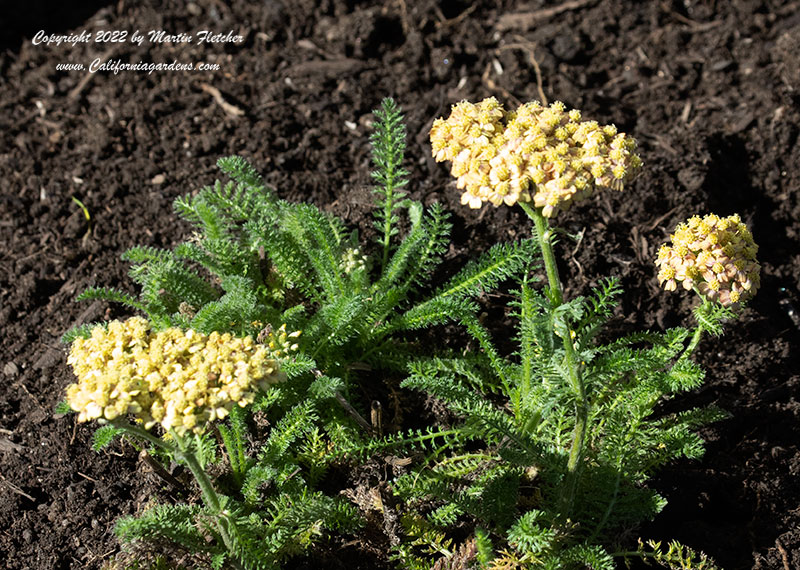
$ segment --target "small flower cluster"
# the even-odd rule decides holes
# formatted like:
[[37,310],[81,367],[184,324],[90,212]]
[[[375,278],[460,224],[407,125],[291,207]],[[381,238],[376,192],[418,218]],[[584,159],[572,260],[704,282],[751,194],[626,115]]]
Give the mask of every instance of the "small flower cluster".
[[301,335],[301,331],[286,332],[286,324],[282,324],[277,330],[265,329],[258,337],[259,342],[267,346],[271,354],[276,358],[285,358],[291,353],[297,351],[300,345],[293,341]]
[[78,338],[73,342],[68,360],[79,380],[67,388],[67,400],[71,408],[79,413],[78,421],[108,421],[131,413],[149,429],[158,423],[166,430],[174,429],[180,436],[190,430],[200,434],[209,422],[225,417],[234,405],[244,406],[253,402],[258,389],[263,390],[284,379],[274,359],[275,355],[267,347],[254,343],[251,337],[240,338],[214,332],[206,336],[195,331],[172,328],[156,333],[151,332],[149,322],[137,316],[124,322],[112,321],[106,329],[97,326],[89,339]]
[[365,270],[367,268],[368,258],[366,255],[362,254],[360,249],[356,247],[352,247],[346,249],[342,257],[341,266],[344,273],[349,275],[357,271]]
[[430,137],[435,161],[452,161],[451,174],[457,178],[457,188],[464,190],[460,202],[473,208],[479,208],[487,201],[496,206],[504,203],[510,207],[518,202],[533,202],[545,217],[552,217],[561,209],[567,209],[575,202],[589,195],[595,187],[606,187],[619,190],[638,173],[642,163],[635,151],[637,142],[611,125],[601,126],[595,121],[582,121],[579,110],[567,110],[562,103],[556,102],[546,108],[537,102],[526,103],[514,112],[506,113],[495,98],[489,98],[475,104],[464,101],[454,105],[450,117],[437,119],[432,126]]
[[760,267],[756,259],[757,247],[750,232],[737,214],[723,219],[713,213],[702,218],[695,216],[680,224],[669,238],[673,245],[662,244],[656,262],[660,270],[658,276],[659,281],[668,290],[675,290],[679,281],[687,291],[695,288],[702,295],[727,307],[747,300],[755,294],[760,284]]

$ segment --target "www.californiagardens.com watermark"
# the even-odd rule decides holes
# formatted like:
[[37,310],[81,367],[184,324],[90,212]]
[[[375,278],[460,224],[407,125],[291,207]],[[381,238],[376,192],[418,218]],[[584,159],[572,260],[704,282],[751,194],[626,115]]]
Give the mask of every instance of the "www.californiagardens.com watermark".
[[220,69],[220,65],[215,63],[200,62],[198,63],[191,62],[185,63],[174,60],[169,63],[159,63],[140,61],[137,63],[132,63],[124,62],[120,59],[109,59],[104,61],[100,58],[95,58],[88,67],[81,63],[60,63],[56,65],[56,71],[84,71],[88,70],[90,73],[105,72],[110,72],[116,75],[123,71],[145,72],[149,75],[156,71],[212,71]]

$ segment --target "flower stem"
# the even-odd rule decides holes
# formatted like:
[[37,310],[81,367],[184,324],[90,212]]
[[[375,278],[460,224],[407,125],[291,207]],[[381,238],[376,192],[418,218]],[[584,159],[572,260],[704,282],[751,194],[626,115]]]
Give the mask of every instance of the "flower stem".
[[[567,466],[567,474],[561,497],[562,505],[561,514],[566,519],[571,511],[578,485],[585,441],[588,416],[588,402],[586,396],[585,387],[577,361],[577,356],[571,335],[567,334],[562,340],[565,352],[565,363],[568,373],[568,380],[575,397],[575,426]],[[563,294],[552,246],[552,234],[547,219],[542,215],[541,210],[523,202],[519,202],[525,212],[534,222],[536,235],[543,257],[549,288],[549,296],[553,309],[563,304]]]
[[541,210],[532,207],[528,204],[524,202],[518,202],[528,216],[534,221],[536,235],[539,243],[545,264],[545,268],[548,280],[551,302],[555,308],[563,303],[563,294],[551,241],[552,235],[547,219],[541,214]]
[[196,456],[191,450],[183,438],[172,432],[172,436],[176,441],[180,450],[179,457],[183,459],[194,476],[200,487],[205,503],[214,514],[219,532],[223,542],[230,555],[235,567],[239,567],[235,554],[235,548],[229,532],[229,526],[232,522],[224,511],[219,497],[208,475],[199,462]]
[[686,349],[685,355],[688,355],[692,353],[699,343],[701,339],[704,328],[702,325],[698,324],[690,342]]
[[208,475],[201,466],[196,455],[183,437],[172,431],[170,433],[175,445],[158,437],[141,427],[124,422],[112,422],[114,426],[131,435],[146,441],[173,455],[177,459],[182,460],[189,468],[200,487],[205,504],[213,514],[222,540],[230,555],[233,568],[241,568],[235,556],[235,548],[229,532],[229,526],[231,522],[224,511],[219,497]]
[[698,346],[704,332],[708,330],[706,319],[712,308],[712,302],[700,294],[695,287],[695,290],[702,299],[702,303],[694,312],[697,324],[692,337],[688,345],[683,350],[679,356],[679,359],[688,358]]

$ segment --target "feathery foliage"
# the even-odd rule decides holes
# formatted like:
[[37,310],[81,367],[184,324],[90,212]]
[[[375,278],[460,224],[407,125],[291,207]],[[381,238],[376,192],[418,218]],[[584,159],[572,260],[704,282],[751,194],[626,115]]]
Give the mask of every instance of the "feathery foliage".
[[[617,559],[640,558],[670,568],[715,569],[710,559],[680,544],[641,543],[632,551],[618,537],[661,511],[666,501],[646,485],[655,470],[678,457],[700,458],[704,444],[694,430],[726,415],[714,407],[666,413],[662,402],[702,384],[705,372],[688,358],[703,332],[718,336],[734,311],[707,301],[694,312],[699,328],[636,333],[609,340],[604,331],[622,292],[616,279],[602,279],[588,296],[564,301],[553,257],[553,235],[540,211],[520,203],[536,223],[536,237],[493,246],[433,290],[428,284],[447,250],[451,228],[447,212],[437,203],[427,207],[407,196],[408,172],[404,169],[405,131],[399,107],[389,98],[375,112],[375,133],[371,136],[377,244],[366,244],[338,218],[313,205],[282,201],[243,157],[220,158],[217,166],[229,178],[174,201],[175,212],[194,226],[193,237],[169,250],[137,245],[122,256],[131,263],[130,278],[141,288],[138,298],[113,288],[91,287],[78,300],[108,300],[145,314],[155,330],[171,327],[252,337],[270,345],[287,380],[262,394],[247,408],[235,407],[214,432],[201,435],[156,434],[117,418],[96,431],[93,446],[98,451],[120,435],[149,445],[151,455],[166,465],[181,464],[193,473],[202,493],[202,504],[154,505],[138,516],[120,518],[115,531],[122,541],[166,545],[204,555],[212,568],[277,570],[329,532],[352,533],[363,523],[360,511],[340,494],[329,496],[318,490],[330,472],[387,452],[407,455],[389,486],[402,506],[381,506],[393,546],[391,558],[404,568],[441,570],[474,567],[496,569],[613,570]],[[402,387],[423,392],[449,411],[448,423],[384,434],[380,425],[363,419],[370,407],[366,383],[390,375],[405,375]],[[463,327],[474,349],[420,351],[415,339],[420,330],[445,324]],[[517,324],[511,332],[486,323],[479,306],[489,292],[508,283],[516,285],[507,313]],[[79,325],[64,335],[64,343],[91,335],[92,325]],[[543,265],[548,286],[537,286]]]
[[[406,197],[407,172],[403,167],[406,134],[398,106],[388,98],[375,113],[375,132],[372,138],[376,203],[374,213],[380,241],[375,253],[337,218],[310,204],[298,204],[279,199],[264,183],[253,167],[240,157],[221,158],[217,165],[229,178],[174,201],[175,212],[194,226],[193,237],[170,250],[136,246],[122,256],[132,264],[131,279],[142,288],[138,298],[111,288],[90,288],[78,299],[111,301],[144,313],[155,330],[172,327],[266,338],[275,330],[302,331],[291,351],[280,356],[279,363],[289,380],[260,397],[248,410],[236,408],[218,429],[222,451],[213,437],[149,440],[153,457],[186,464],[201,481],[206,467],[224,465],[223,475],[213,481],[220,498],[204,488],[204,507],[157,507],[140,518],[121,521],[118,534],[125,540],[166,540],[206,552],[218,567],[270,568],[307,547],[326,530],[352,530],[357,522],[356,512],[341,501],[313,490],[334,462],[362,457],[381,449],[413,447],[438,454],[465,441],[463,434],[436,428],[372,439],[372,429],[355,421],[368,402],[352,401],[354,382],[362,377],[361,371],[401,374],[418,351],[405,334],[445,322],[462,322],[479,331],[475,298],[526,267],[534,246],[530,240],[495,247],[426,300],[420,293],[448,249],[450,226],[447,213],[437,203],[427,207]],[[100,428],[94,442],[97,449],[127,429],[116,425]],[[67,337],[87,336],[91,329],[81,326]],[[270,426],[265,432],[253,422],[253,413]],[[398,228],[404,215],[410,229],[402,236]]]
[[[633,334],[607,343],[598,340],[620,290],[614,280],[601,281],[590,296],[554,306],[546,293],[532,288],[530,275],[516,267],[519,287],[514,305],[518,328],[514,335],[519,349],[503,359],[485,330],[466,329],[478,340],[482,353],[470,355],[473,362],[455,359],[423,358],[412,361],[404,387],[425,391],[445,404],[461,421],[450,429],[459,432],[457,439],[471,444],[431,456],[424,467],[396,479],[392,488],[399,498],[411,505],[426,505],[433,499],[440,506],[423,517],[438,532],[444,532],[458,521],[471,520],[490,532],[502,549],[488,564],[488,568],[587,568],[610,570],[616,567],[609,549],[617,547],[619,532],[653,517],[662,509],[666,501],[644,485],[655,469],[678,457],[698,458],[703,454],[702,440],[692,430],[726,416],[714,407],[667,414],[657,411],[660,403],[678,393],[698,387],[705,373],[685,356],[689,332],[680,328],[660,333]],[[576,428],[576,397],[565,362],[564,337],[568,338],[580,362],[586,398],[588,423],[579,481],[568,512],[564,506],[563,495],[568,476],[569,447]],[[420,536],[416,535],[397,552],[408,568],[424,567],[420,553],[437,545],[439,540],[420,547]],[[679,558],[663,553],[646,557],[659,563]],[[475,373],[476,360],[483,359],[482,376]],[[721,313],[708,311],[709,319],[724,317]],[[495,380],[485,380],[487,372],[496,374]],[[713,331],[718,321],[704,325]],[[460,290],[449,284],[443,290]]]
[[375,226],[379,233],[379,242],[382,247],[381,268],[385,268],[388,262],[392,239],[398,232],[397,225],[400,217],[394,212],[409,205],[405,199],[406,193],[403,189],[407,184],[407,172],[402,166],[406,146],[405,139],[405,128],[399,108],[391,98],[384,98],[381,108],[375,111],[375,131],[371,137],[373,162],[376,168],[371,174],[378,185],[374,190],[377,197],[377,203],[374,212]]

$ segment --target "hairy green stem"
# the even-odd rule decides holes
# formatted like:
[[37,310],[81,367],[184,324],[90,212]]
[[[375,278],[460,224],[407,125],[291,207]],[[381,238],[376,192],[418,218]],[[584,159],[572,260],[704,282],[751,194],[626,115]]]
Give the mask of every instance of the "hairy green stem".
[[[385,220],[384,224],[383,249],[381,265],[381,269],[383,272],[388,264],[392,233],[391,232],[391,221],[394,203],[391,199],[387,198],[384,212]],[[387,182],[387,186],[393,183],[393,179],[391,182]]]
[[232,567],[237,569],[241,568],[235,557],[235,551],[229,530],[230,521],[224,512],[218,495],[208,475],[201,466],[195,454],[190,448],[185,439],[173,431],[169,432],[176,444],[173,445],[163,439],[156,436],[139,426],[121,422],[112,422],[114,426],[129,434],[146,441],[168,452],[176,458],[184,461],[194,476],[200,487],[205,504],[215,516],[215,520],[222,540],[231,556]]
[[[562,340],[565,352],[565,363],[568,373],[568,380],[575,396],[575,424],[567,467],[567,475],[561,496],[562,506],[561,515],[567,519],[572,508],[579,480],[588,419],[588,404],[584,384],[577,361],[577,356],[571,335],[567,334]],[[534,222],[536,236],[540,246],[548,280],[550,301],[554,309],[563,304],[563,294],[552,246],[552,234],[547,220],[542,214],[540,209],[534,208],[525,202],[519,202],[523,209]]]
[[699,343],[701,339],[704,328],[703,326],[698,324],[698,325],[688,346],[687,345],[686,353],[687,355],[692,353]]
[[[707,329],[702,319],[698,319],[697,326],[689,343],[681,352],[678,357],[678,360],[688,357],[697,347],[702,337],[703,334]],[[710,305],[713,303],[700,294],[696,287],[695,290],[702,299],[702,304],[699,308],[700,313],[710,310]]]
[[547,275],[551,302],[555,308],[563,303],[563,294],[555,258],[552,247],[552,234],[547,219],[541,214],[541,210],[532,207],[528,204],[524,202],[518,202],[528,216],[533,220],[535,227],[535,232],[540,246],[543,259],[545,263],[546,275]]

